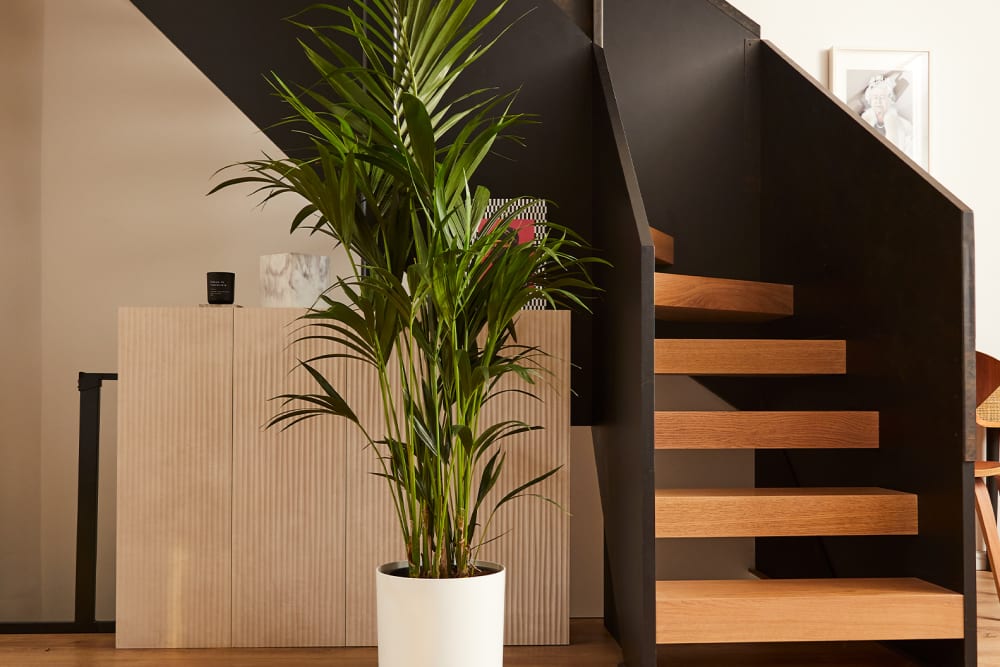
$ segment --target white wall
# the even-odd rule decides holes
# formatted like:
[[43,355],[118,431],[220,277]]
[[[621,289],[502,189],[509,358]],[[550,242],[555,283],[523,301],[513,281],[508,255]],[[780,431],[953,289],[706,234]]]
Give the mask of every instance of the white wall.
[[880,0],[874,3],[857,0],[730,0],[730,2],[762,26],[762,34],[826,86],[828,48],[930,50],[930,173],[975,211],[977,348],[1000,357],[1000,260],[1000,188],[997,184],[996,156],[1000,153],[1000,134],[997,130],[997,111],[1000,107],[1000,87],[995,85],[995,28],[1000,18],[1000,3],[989,0]]
[[5,87],[0,108],[0,362],[0,481],[0,622],[35,619],[39,611],[39,510],[40,344],[40,232],[40,189],[39,153],[40,143],[42,6],[34,0],[6,0],[0,22],[0,79]]

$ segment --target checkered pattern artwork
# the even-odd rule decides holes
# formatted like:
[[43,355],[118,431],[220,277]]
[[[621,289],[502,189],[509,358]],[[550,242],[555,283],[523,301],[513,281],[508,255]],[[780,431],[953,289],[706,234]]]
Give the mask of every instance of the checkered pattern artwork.
[[[547,215],[547,206],[545,201],[525,199],[509,199],[496,198],[490,199],[485,211],[487,217],[495,215],[502,208],[509,205],[517,208],[524,207],[520,214],[522,216],[511,220],[510,227],[517,232],[518,243],[538,243],[545,232],[545,222]],[[524,310],[544,310],[548,307],[544,299],[538,298],[529,301]]]

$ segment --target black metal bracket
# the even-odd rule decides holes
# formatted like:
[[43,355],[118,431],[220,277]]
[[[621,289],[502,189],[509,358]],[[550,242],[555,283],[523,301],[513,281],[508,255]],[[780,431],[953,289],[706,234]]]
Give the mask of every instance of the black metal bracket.
[[93,373],[79,372],[78,387],[80,394],[78,486],[74,620],[70,622],[22,622],[0,623],[0,634],[106,633],[115,631],[115,621],[97,621],[96,616],[96,588],[97,566],[99,459],[101,390],[104,381],[118,380],[118,373]]

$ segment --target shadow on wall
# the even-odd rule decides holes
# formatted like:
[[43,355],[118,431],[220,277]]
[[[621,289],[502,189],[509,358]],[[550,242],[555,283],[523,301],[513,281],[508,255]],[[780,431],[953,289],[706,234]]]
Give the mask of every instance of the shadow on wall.
[[[657,539],[656,575],[658,580],[709,579],[728,579],[751,578],[748,570],[754,566],[754,538],[728,538],[694,539]],[[656,488],[695,488],[754,487],[754,451],[721,451],[657,451],[655,455]],[[731,406],[693,379],[682,376],[656,376],[655,394],[656,410],[697,411],[732,410]]]

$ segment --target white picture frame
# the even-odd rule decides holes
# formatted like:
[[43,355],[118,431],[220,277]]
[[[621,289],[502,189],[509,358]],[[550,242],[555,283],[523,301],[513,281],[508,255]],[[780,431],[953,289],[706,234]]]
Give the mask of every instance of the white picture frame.
[[880,134],[923,168],[929,171],[929,113],[929,73],[930,55],[928,51],[863,50],[831,48],[829,62],[829,85],[831,92]]

